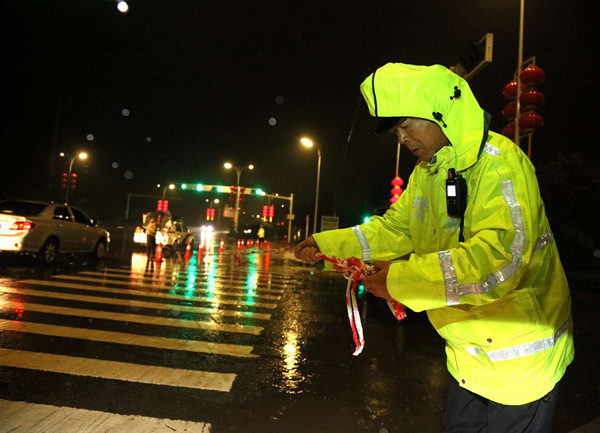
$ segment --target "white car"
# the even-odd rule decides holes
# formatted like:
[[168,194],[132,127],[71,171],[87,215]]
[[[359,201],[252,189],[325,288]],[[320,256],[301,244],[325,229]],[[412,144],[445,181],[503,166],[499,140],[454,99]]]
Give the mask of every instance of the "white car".
[[0,252],[29,253],[38,255],[44,263],[50,264],[55,261],[59,253],[92,253],[94,257],[98,259],[103,258],[108,250],[110,241],[110,234],[80,209],[64,204],[17,200],[5,200],[0,202]]

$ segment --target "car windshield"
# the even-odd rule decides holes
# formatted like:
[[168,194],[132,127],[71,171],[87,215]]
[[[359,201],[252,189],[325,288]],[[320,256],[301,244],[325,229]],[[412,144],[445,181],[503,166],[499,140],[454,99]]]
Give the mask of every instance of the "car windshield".
[[5,201],[0,201],[0,213],[7,214],[23,216],[35,216],[40,214],[44,210],[47,205],[43,203],[38,203],[34,202],[11,200],[7,200]]

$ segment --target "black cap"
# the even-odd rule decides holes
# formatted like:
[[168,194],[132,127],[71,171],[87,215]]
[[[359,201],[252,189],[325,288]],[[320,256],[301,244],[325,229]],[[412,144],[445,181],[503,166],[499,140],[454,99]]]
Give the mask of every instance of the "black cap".
[[408,117],[379,117],[379,123],[375,131],[376,135],[382,132],[388,131],[395,126],[405,121]]

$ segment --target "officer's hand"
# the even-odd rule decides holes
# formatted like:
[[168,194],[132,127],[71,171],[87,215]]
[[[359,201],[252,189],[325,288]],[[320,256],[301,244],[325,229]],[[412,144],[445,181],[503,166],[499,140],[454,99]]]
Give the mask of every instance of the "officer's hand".
[[364,278],[362,281],[363,286],[371,293],[378,297],[385,299],[389,301],[395,301],[389,294],[386,282],[389,268],[392,262],[386,261],[375,262],[376,273]]
[[306,239],[295,246],[294,246],[292,250],[296,258],[303,261],[311,263],[315,263],[323,260],[319,257],[316,256],[320,251],[313,237],[311,236]]

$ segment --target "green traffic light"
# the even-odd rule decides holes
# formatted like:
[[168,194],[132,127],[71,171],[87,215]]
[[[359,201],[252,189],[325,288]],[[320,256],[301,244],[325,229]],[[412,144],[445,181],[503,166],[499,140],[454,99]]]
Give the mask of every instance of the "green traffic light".
[[203,189],[203,185],[201,184],[197,184],[196,186],[196,190],[198,191],[202,191]]
[[181,184],[181,189],[185,189],[183,190],[187,189],[187,184]]
[[363,221],[364,223],[368,223],[370,221],[370,217],[365,217]]

